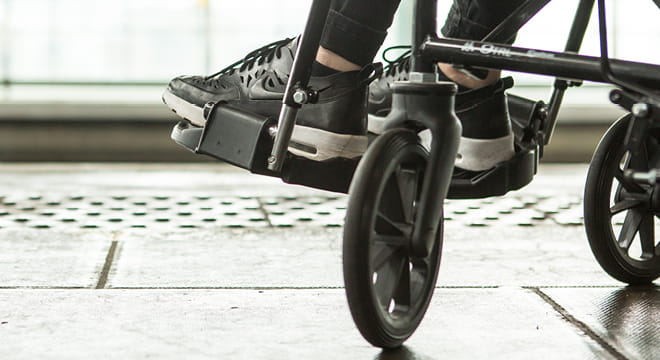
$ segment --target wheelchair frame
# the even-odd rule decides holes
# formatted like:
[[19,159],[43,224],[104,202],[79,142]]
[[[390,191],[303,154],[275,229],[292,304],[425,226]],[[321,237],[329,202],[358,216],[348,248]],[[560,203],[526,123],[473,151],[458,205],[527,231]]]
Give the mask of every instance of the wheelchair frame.
[[[357,168],[350,162],[337,165],[338,173],[347,178],[327,186],[328,176],[314,177],[317,165],[297,165],[287,151],[299,108],[315,101],[317,91],[308,86],[311,70],[330,5],[330,0],[314,0],[296,54],[278,120],[249,113],[225,104],[208,103],[205,109],[208,124],[203,128],[195,128],[182,122],[173,129],[172,138],[189,149],[221,159],[259,174],[281,177],[284,181],[344,192],[351,186],[344,235],[344,273],[347,296],[352,315],[363,336],[373,345],[386,348],[399,346],[412,334],[421,321],[433,292],[441,252],[443,203],[446,198],[473,198],[501,195],[524,186],[534,178],[544,146],[550,143],[566,88],[590,81],[613,84],[618,87],[610,93],[610,101],[631,112],[610,129],[597,149],[587,179],[585,194],[585,225],[592,251],[605,271],[615,278],[631,284],[653,282],[660,274],[660,246],[655,245],[653,225],[654,216],[660,211],[660,159],[660,65],[609,59],[605,15],[605,0],[597,0],[599,19],[601,57],[578,55],[596,0],[579,0],[563,53],[516,47],[497,42],[511,37],[551,0],[527,0],[481,41],[439,38],[436,33],[437,0],[415,0],[410,80],[394,86],[393,110],[385,120],[385,132],[370,145]],[[437,82],[434,67],[437,62],[459,64],[466,71],[476,74],[483,69],[501,69],[556,77],[548,104],[512,95],[508,98],[515,136],[516,154],[513,159],[468,179],[452,180],[453,166],[460,138],[461,126],[453,111],[454,84]],[[413,271],[414,263],[426,264],[422,275],[423,290],[405,295],[409,304],[390,311],[376,288],[383,281],[389,292],[395,279],[375,279],[373,244],[377,240],[398,248]],[[386,196],[383,175],[392,176],[392,168],[405,163],[416,167],[405,174],[412,193],[405,223],[390,224],[397,235],[376,237],[375,220]],[[613,233],[612,224],[600,219],[622,211],[634,212],[628,225],[628,216],[618,239]],[[638,232],[642,249],[641,260],[627,258],[626,252]],[[433,139],[427,155],[415,133],[424,128],[430,130]],[[614,178],[619,182],[614,207],[609,204]],[[627,159],[623,170],[610,159],[620,160]],[[395,294],[385,298],[395,303]],[[368,178],[373,171],[379,174],[376,178]]]

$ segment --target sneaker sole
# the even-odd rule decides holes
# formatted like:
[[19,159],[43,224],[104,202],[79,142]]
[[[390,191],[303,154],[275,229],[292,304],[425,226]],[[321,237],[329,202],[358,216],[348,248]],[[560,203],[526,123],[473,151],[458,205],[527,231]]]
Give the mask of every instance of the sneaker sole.
[[[510,159],[514,156],[514,142],[513,133],[503,137],[492,139],[478,139],[461,137],[455,165],[462,169],[473,171],[480,171],[492,168],[497,164]],[[368,119],[368,132],[375,134],[381,134],[385,128],[385,117],[369,114]],[[424,129],[419,135],[421,144],[429,151],[431,139],[430,131]]]
[[203,127],[206,122],[203,112],[203,108],[189,102],[175,95],[166,89],[161,97],[163,101],[172,111],[192,124],[196,126]]
[[511,159],[515,155],[514,146],[514,138],[513,133],[499,138],[491,139],[477,139],[461,137],[457,154],[455,165],[460,168],[473,171],[480,171],[489,169],[500,163]]
[[[354,135],[338,134],[314,128],[302,126],[295,126],[290,142],[289,151],[295,155],[300,156],[315,161],[323,161],[335,158],[343,158],[352,159],[361,156],[366,150],[368,142],[366,136]],[[201,127],[205,126],[206,122],[203,113],[203,109],[194,104],[190,103],[166,90],[162,97],[165,104],[174,112],[179,116],[190,122],[193,125]]]
[[323,161],[335,158],[341,158],[352,159],[362,156],[366,150],[368,143],[367,135],[359,135],[339,134],[319,129],[302,126],[295,126],[292,135],[288,150],[293,154],[299,156],[315,161]]

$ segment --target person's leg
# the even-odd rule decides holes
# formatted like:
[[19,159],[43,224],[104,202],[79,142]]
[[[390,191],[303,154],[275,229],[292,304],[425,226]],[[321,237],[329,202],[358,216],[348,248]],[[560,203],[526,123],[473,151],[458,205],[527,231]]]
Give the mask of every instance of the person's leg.
[[[489,169],[498,163],[510,159],[514,154],[513,137],[504,92],[513,82],[500,80],[500,70],[490,70],[485,78],[481,79],[470,75],[450,64],[438,63],[438,74],[440,79],[457,83],[459,87],[456,102],[455,110],[463,126],[463,130],[456,165],[460,169],[478,171]],[[443,36],[472,40],[481,40],[514,10],[524,0],[454,0],[442,30]],[[381,78],[370,85],[369,112],[372,116],[369,123],[370,131],[377,133],[382,128],[383,118],[391,109],[391,97],[390,84],[394,81],[407,80],[409,68],[409,56],[402,56],[389,66]],[[512,43],[514,38],[497,41],[505,43]]]
[[359,69],[365,65],[371,63],[379,50],[387,34],[387,30],[391,25],[400,0],[334,0],[331,5],[316,60],[320,63],[336,70],[347,71]]
[[[481,40],[487,35],[516,8],[524,2],[524,0],[454,0],[441,31],[443,36],[449,38],[458,38],[472,40]],[[490,70],[486,79],[477,79],[468,75],[449,64],[439,62],[438,67],[446,77],[460,85],[470,88],[479,88],[493,83],[500,78],[500,70]],[[508,39],[496,39],[496,42],[512,44],[516,36]]]

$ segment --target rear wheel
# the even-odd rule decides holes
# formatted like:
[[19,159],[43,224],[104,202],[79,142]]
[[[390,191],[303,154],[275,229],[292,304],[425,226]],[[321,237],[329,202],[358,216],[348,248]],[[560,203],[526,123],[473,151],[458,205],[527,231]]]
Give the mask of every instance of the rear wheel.
[[584,208],[585,228],[590,246],[595,257],[603,269],[614,278],[630,284],[643,284],[652,282],[660,276],[660,247],[655,237],[658,209],[653,205],[655,196],[660,194],[654,194],[654,186],[636,183],[624,177],[624,172],[629,169],[644,172],[660,167],[660,129],[652,129],[645,134],[638,156],[631,156],[624,143],[625,136],[631,120],[631,116],[625,116],[614,124],[604,136],[594,154],[589,170],[585,187]]

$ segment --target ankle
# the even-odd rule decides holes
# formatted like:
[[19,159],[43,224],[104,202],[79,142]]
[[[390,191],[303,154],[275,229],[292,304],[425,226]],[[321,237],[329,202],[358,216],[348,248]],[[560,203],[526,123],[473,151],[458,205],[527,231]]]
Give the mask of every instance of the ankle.
[[437,64],[442,73],[449,79],[459,85],[470,89],[481,88],[492,84],[499,80],[501,74],[501,70],[489,70],[485,79],[476,79],[454,67],[450,64],[442,63]]
[[355,64],[335,53],[322,47],[319,47],[316,57],[316,62],[326,67],[340,72],[360,70],[361,68],[359,65]]

